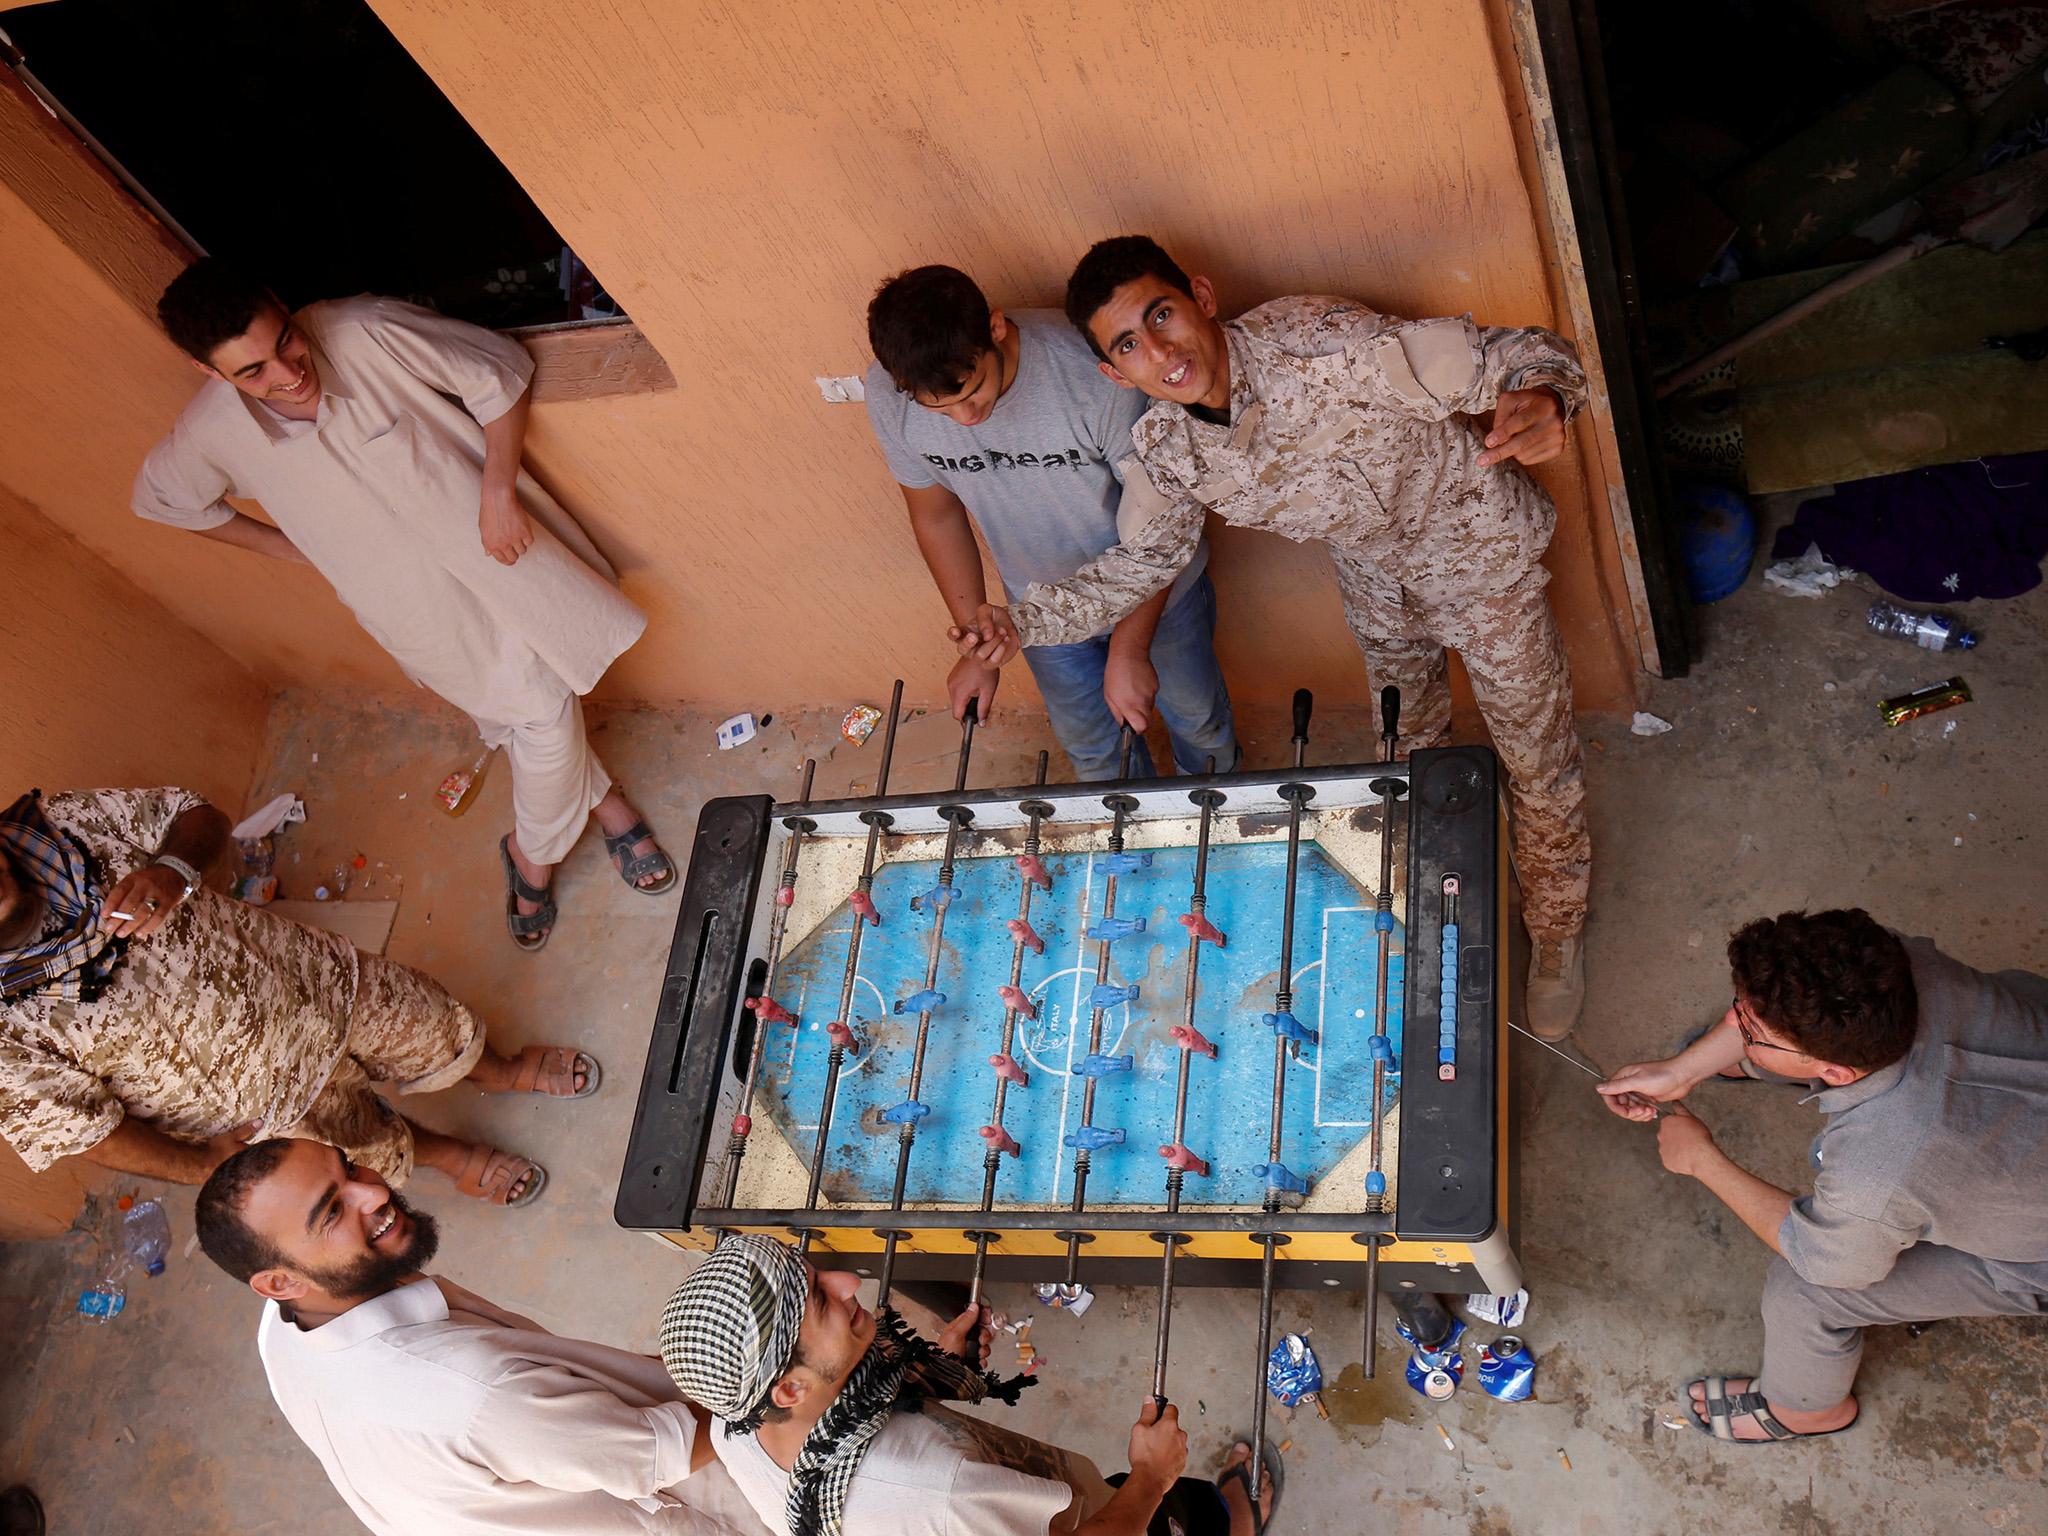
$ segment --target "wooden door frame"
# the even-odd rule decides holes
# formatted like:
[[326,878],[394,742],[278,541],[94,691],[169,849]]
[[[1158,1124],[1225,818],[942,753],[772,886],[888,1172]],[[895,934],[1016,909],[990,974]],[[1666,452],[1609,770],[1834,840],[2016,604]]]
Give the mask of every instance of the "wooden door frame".
[[1598,46],[1596,0],[1498,0],[1526,100],[1542,203],[1564,302],[1585,357],[1595,399],[1588,495],[1605,493],[1644,670],[1661,677],[1685,676],[1696,656],[1696,637],[1650,381],[1648,341],[1607,104],[1604,65]]

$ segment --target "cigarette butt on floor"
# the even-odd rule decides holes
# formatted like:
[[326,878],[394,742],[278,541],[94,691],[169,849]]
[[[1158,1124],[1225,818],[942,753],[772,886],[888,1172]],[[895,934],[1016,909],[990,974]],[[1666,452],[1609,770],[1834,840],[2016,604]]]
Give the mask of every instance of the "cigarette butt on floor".
[[1456,1453],[1456,1445],[1442,1424],[1438,1422],[1435,1426],[1447,1450]]
[[1662,1422],[1667,1429],[1676,1430],[1682,1430],[1686,1427],[1683,1422],[1672,1418],[1665,1418]]
[[1278,1448],[1278,1453],[1284,1456],[1291,1449],[1293,1442],[1290,1438],[1282,1442]]
[[1573,1470],[1572,1464],[1567,1452],[1561,1447],[1558,1452],[1558,1457],[1563,1468],[1568,1472]]

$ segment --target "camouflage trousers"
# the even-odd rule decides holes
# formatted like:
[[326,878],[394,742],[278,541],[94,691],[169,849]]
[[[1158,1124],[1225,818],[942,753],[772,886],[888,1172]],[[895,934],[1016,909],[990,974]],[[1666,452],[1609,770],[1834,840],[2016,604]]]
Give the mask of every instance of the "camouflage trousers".
[[439,1091],[465,1079],[481,1058],[487,1041],[482,1023],[436,980],[417,970],[371,954],[359,953],[356,999],[340,1059],[305,1115],[294,1125],[272,1133],[327,1142],[376,1172],[394,1187],[405,1184],[414,1167],[414,1142],[411,1124],[375,1089],[378,1083],[390,1084],[399,1094]]
[[1375,567],[1340,549],[1331,549],[1348,624],[1365,659],[1373,692],[1392,684],[1402,693],[1400,753],[1446,743],[1451,711],[1445,648],[1457,650],[1509,782],[1512,857],[1523,892],[1525,926],[1537,940],[1576,937],[1584,928],[1590,877],[1591,847],[1585,805],[1583,753],[1574,722],[1567,658],[1544,590],[1549,574],[1540,567],[1504,593],[1461,602],[1425,605]]

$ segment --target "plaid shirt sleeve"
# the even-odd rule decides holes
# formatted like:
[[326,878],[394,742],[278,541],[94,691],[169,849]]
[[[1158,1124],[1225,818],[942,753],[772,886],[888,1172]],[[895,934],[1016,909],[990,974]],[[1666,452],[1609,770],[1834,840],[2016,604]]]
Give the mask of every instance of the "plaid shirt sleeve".
[[33,1172],[42,1172],[64,1157],[85,1152],[109,1135],[124,1117],[123,1107],[100,1080],[64,1058],[8,1037],[0,1037],[0,1133]]
[[44,799],[44,813],[54,827],[78,836],[99,863],[108,885],[154,858],[176,821],[187,811],[207,804],[203,797],[183,788],[166,787],[136,790],[106,789],[60,793]]

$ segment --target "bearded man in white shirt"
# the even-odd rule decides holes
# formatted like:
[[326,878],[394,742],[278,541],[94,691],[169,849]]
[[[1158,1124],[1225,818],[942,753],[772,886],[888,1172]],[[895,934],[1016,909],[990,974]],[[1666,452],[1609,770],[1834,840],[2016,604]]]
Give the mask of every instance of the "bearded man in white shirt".
[[437,1248],[434,1222],[332,1146],[281,1138],[252,1146],[217,1167],[198,1197],[195,1219],[201,1245],[216,1264],[264,1298],[257,1345],[274,1399],[354,1513],[376,1536],[513,1536],[517,1533],[659,1533],[663,1536],[764,1536],[760,1523],[714,1458],[703,1411],[683,1399],[656,1358],[555,1334],[423,1270]]

